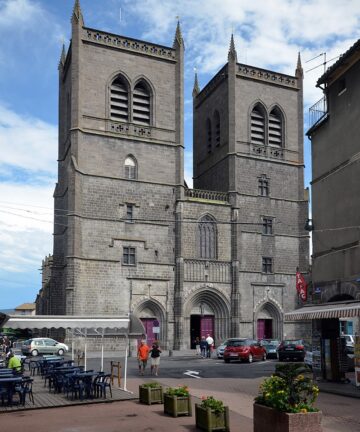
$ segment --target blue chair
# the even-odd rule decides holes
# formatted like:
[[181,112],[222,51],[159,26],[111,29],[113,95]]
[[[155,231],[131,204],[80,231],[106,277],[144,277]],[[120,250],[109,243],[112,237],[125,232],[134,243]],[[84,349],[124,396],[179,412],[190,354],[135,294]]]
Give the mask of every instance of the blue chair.
[[33,379],[29,377],[24,377],[22,382],[19,385],[15,386],[15,390],[19,395],[20,400],[20,404],[25,405],[26,398],[26,394],[30,395],[29,396],[29,400],[34,404],[34,399],[33,395],[32,388]]
[[109,388],[110,394],[112,398],[111,379],[111,374],[107,374],[105,375],[98,375],[95,380],[94,383],[94,387],[96,395],[96,397],[104,397],[106,400],[106,388]]

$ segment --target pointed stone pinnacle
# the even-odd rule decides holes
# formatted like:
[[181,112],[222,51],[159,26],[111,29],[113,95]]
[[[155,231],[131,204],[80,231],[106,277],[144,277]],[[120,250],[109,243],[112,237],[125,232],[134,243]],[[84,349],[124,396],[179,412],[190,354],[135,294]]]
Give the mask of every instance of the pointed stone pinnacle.
[[74,9],[73,7],[72,21],[76,20],[76,22],[80,22],[80,20],[83,24],[83,18],[81,9],[80,2],[79,0],[75,0]]
[[179,46],[183,45],[183,41],[181,29],[180,25],[180,21],[178,19],[177,24],[175,35],[173,46],[175,46],[176,42]]
[[234,38],[232,32],[231,36],[230,45],[228,55],[228,60],[235,60],[233,61],[237,62],[237,54],[235,46]]
[[295,72],[295,76],[299,77],[303,77],[303,70],[301,62],[301,57],[300,52],[298,52],[298,56],[296,69]]
[[199,95],[200,90],[198,82],[198,78],[196,68],[195,71],[194,84],[192,94],[193,97],[197,96],[198,93]]
[[66,59],[66,55],[65,46],[66,45],[62,44],[62,49],[60,58],[58,68],[60,69],[64,67]]

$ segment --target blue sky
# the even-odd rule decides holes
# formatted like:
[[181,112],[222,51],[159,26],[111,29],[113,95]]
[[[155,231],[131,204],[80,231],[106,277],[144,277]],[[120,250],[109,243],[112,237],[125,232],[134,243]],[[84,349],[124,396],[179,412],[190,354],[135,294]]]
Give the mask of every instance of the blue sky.
[[[58,63],[63,41],[68,47],[70,36],[70,21],[74,0],[0,0],[0,125],[0,309],[12,308],[24,302],[33,302],[41,285],[41,260],[52,251],[52,196],[57,175],[57,129]],[[242,0],[177,0],[80,0],[86,26],[166,45],[172,45],[177,18],[180,17],[185,46],[185,177],[191,185],[192,161],[192,90],[195,67],[198,71],[200,87],[204,86],[215,72],[226,62],[231,31],[234,35],[239,62],[287,73],[294,74],[298,54],[300,50],[305,71],[321,63],[322,57],[308,63],[306,61],[326,51],[328,60],[344,52],[359,38],[360,4],[359,0],[270,0],[266,1]],[[315,88],[316,80],[324,70],[320,67],[304,75],[304,114],[306,130],[308,107],[321,98],[321,91]],[[310,144],[305,141],[306,186],[311,179]]]

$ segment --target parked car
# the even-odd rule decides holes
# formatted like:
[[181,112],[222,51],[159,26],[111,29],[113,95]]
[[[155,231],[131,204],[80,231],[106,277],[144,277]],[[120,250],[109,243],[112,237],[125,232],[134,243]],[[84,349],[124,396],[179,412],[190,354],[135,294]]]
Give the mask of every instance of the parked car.
[[40,354],[55,354],[62,355],[69,350],[68,346],[53,339],[49,338],[32,338],[24,341],[21,347],[22,354],[36,356]]
[[242,338],[237,339],[229,339],[223,355],[225,363],[228,363],[232,360],[248,361],[250,363],[254,360],[266,360],[266,349],[262,346],[257,341],[252,339]]
[[279,361],[292,360],[297,360],[304,361],[306,349],[305,348],[305,341],[301,339],[297,339],[295,340],[283,340],[280,344],[278,348],[278,357]]
[[280,343],[280,341],[275,339],[262,339],[261,341],[260,339],[260,344],[266,349],[267,357],[268,358],[277,358],[277,349]]
[[226,339],[222,344],[217,347],[216,352],[217,358],[222,359],[223,357],[224,351],[227,345],[227,343],[229,340],[230,339]]

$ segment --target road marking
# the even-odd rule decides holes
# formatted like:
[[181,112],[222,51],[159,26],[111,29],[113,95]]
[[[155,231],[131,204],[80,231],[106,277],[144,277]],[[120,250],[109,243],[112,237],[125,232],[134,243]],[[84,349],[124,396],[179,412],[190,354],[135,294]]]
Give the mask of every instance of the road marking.
[[200,372],[196,371],[186,370],[188,371],[184,372],[184,375],[187,375],[194,378],[201,378],[199,375],[198,377],[199,373]]

